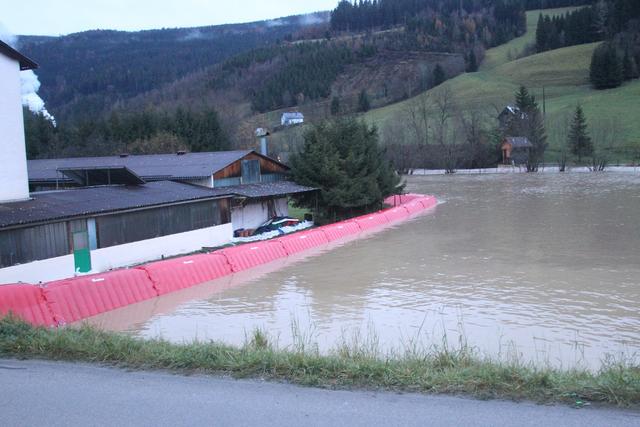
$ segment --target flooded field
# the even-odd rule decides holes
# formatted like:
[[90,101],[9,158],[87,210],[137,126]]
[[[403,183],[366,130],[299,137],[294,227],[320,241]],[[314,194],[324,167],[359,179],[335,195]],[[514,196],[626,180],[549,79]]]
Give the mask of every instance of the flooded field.
[[316,343],[323,352],[356,338],[376,344],[382,351],[405,348],[417,342],[424,346],[443,344],[443,336],[455,347],[462,337],[482,353],[497,357],[517,356],[524,360],[561,366],[597,366],[607,354],[628,356],[640,351],[640,175],[628,173],[597,174],[535,174],[409,177],[407,191],[436,195],[443,202],[435,210],[368,237],[324,250],[302,259],[287,260],[92,318],[91,322],[112,330],[123,330],[142,337],[161,337],[177,342],[203,338],[241,345],[252,330],[262,328],[284,348],[299,340]]

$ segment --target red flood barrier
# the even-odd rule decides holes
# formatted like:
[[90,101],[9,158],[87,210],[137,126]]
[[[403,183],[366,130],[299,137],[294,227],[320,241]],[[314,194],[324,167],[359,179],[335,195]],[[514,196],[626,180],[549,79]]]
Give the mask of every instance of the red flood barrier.
[[389,222],[386,216],[381,212],[376,213],[364,216],[358,217],[354,219],[361,229],[361,230],[365,230],[377,227],[385,224]]
[[382,212],[388,220],[389,222],[403,220],[401,219],[406,219],[409,215],[409,213],[405,208],[401,206],[402,207],[391,208],[386,210]]
[[287,253],[283,245],[280,241],[265,241],[247,244],[239,246],[223,249],[220,253],[224,255],[227,259],[234,273],[241,271],[282,258],[287,257]]
[[431,196],[424,196],[415,200],[415,202],[418,202],[422,204],[425,209],[428,209],[437,205],[437,200],[435,197]]
[[321,230],[313,230],[304,232],[296,233],[278,238],[284,247],[288,255],[291,255],[297,253],[316,247],[320,246],[329,242],[324,232]]
[[416,200],[405,204],[402,206],[411,214],[412,214],[423,211],[425,209],[423,204]]
[[212,253],[178,258],[152,263],[138,268],[147,272],[158,294],[163,295],[172,292],[190,287],[210,281],[232,273],[231,265],[228,262],[226,257],[220,254]]
[[156,297],[157,293],[146,272],[139,269],[126,269],[97,274],[77,277],[48,283],[43,289],[44,294],[53,314],[54,318],[58,324],[70,323],[108,311],[145,300]]
[[397,195],[391,196],[385,199],[384,203],[391,206],[399,206],[410,202],[416,199],[420,198],[425,196],[419,194],[408,193],[410,194]]
[[40,326],[54,326],[56,323],[52,314],[46,302],[42,289],[38,286],[27,284],[11,284],[0,286],[0,318],[11,313],[21,319],[33,325]]
[[323,226],[318,229],[322,231],[330,242],[349,236],[360,233],[362,231],[356,221],[343,221],[340,222]]

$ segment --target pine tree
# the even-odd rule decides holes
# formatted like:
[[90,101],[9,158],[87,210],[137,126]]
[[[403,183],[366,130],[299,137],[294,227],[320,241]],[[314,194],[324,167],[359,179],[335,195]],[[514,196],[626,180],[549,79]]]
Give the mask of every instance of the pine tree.
[[516,92],[515,97],[516,105],[524,114],[531,110],[538,108],[538,106],[534,96],[529,93],[528,89],[524,86],[520,86],[519,90]]
[[384,151],[379,147],[377,129],[369,127],[366,123],[352,119],[339,119],[335,121],[317,125],[305,133],[302,151],[292,157],[291,164],[294,180],[300,184],[314,187],[320,190],[318,194],[298,196],[296,203],[300,206],[315,208],[317,201],[318,210],[317,215],[323,220],[334,220],[380,208],[383,198],[402,191],[403,185],[400,178],[391,167],[384,155]]
[[593,52],[590,70],[590,81],[595,89],[608,89],[617,87],[621,85],[623,81],[623,67],[622,62],[618,54],[617,49],[612,43],[603,43]]
[[513,119],[507,131],[512,136],[520,136],[525,137],[530,141],[533,146],[530,151],[527,163],[527,170],[531,172],[537,171],[540,163],[543,161],[545,151],[548,145],[544,119],[535,98],[528,90],[525,86],[521,86],[515,95],[516,106],[520,109],[521,114]]
[[578,163],[581,163],[583,157],[587,157],[593,155],[593,144],[591,139],[588,134],[587,123],[583,110],[581,106],[577,106],[571,125],[568,137],[568,144],[573,154],[578,157]]
[[637,66],[634,59],[630,53],[628,49],[626,49],[622,64],[623,70],[623,80],[628,81],[637,78],[638,72]]
[[367,90],[362,90],[359,95],[358,102],[358,111],[362,112],[366,112],[370,110],[370,104],[369,97],[366,91]]
[[434,70],[433,75],[433,87],[438,86],[443,83],[446,79],[446,76],[444,70],[440,64],[437,64]]
[[470,72],[474,72],[478,71],[478,65],[476,55],[474,49],[471,49],[471,51],[469,55],[468,67],[467,71]]
[[545,24],[545,20],[543,14],[541,13],[538,20],[536,31],[536,51],[539,53],[543,52],[547,50],[547,29]]
[[340,114],[341,112],[340,98],[336,96],[334,96],[331,101],[330,109],[331,115],[336,116]]

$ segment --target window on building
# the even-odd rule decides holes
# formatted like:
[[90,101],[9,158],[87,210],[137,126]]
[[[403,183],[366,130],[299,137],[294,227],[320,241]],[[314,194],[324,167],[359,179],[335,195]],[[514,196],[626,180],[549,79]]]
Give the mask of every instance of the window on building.
[[242,167],[242,183],[245,184],[256,183],[260,182],[260,164],[259,160],[242,160],[241,169]]
[[229,222],[228,203],[227,199],[210,201],[159,208],[106,216],[96,218],[96,222],[98,238],[98,247],[103,248],[190,231],[211,227]]

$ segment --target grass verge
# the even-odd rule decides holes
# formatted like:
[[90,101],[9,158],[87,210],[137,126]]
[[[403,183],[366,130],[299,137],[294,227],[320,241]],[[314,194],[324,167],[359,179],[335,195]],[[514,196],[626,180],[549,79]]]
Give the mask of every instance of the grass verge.
[[162,340],[141,340],[125,335],[101,331],[90,327],[51,329],[34,327],[13,318],[0,319],[0,357],[31,358],[98,363],[133,369],[160,369],[183,373],[223,374],[241,378],[260,378],[286,381],[301,385],[334,388],[368,388],[428,393],[464,394],[482,398],[528,399],[540,402],[561,402],[580,406],[588,401],[625,406],[640,404],[640,367],[617,361],[606,362],[598,372],[571,370],[565,371],[548,368],[540,368],[515,362],[507,363],[478,358],[465,346],[455,349],[445,348],[422,351],[412,350],[401,356],[382,357],[370,354],[365,348],[343,347],[328,356],[306,348],[286,351],[273,348],[264,332],[256,330],[243,347],[233,347],[216,343],[173,344]]

